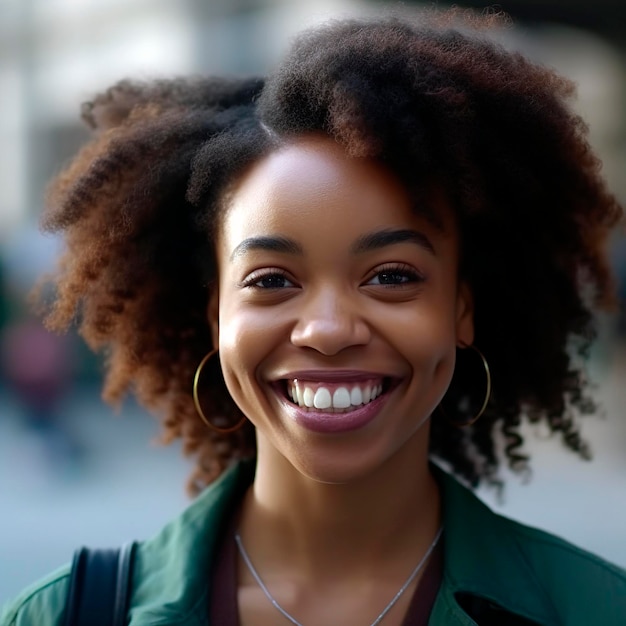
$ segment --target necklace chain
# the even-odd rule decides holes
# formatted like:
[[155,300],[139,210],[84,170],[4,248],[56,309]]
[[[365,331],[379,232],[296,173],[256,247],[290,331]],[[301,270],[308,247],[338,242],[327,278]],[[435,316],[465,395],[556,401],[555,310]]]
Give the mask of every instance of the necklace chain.
[[[274,607],[278,611],[295,626],[304,626],[284,609],[276,600],[272,595],[262,580],[243,545],[241,537],[239,533],[235,533],[235,540],[239,551],[243,559],[251,574],[269,601]],[[441,526],[432,542],[424,555],[396,594],[374,621],[369,626],[377,626],[383,619],[400,598],[413,581],[428,559],[440,539],[443,529]]]

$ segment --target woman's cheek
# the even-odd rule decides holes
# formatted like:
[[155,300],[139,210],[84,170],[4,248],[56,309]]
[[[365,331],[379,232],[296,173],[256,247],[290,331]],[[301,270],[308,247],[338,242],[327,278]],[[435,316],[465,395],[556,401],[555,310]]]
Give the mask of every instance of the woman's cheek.
[[271,315],[258,312],[247,312],[229,313],[227,309],[220,322],[219,337],[220,356],[223,374],[228,388],[235,401],[239,404],[245,401],[238,396],[248,396],[253,390],[260,367],[268,354],[277,346],[272,340],[275,334],[276,321]]

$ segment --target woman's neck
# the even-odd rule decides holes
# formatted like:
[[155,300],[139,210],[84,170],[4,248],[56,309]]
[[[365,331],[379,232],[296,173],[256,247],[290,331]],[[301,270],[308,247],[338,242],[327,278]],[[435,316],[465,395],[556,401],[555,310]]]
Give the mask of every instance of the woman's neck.
[[273,448],[267,448],[261,438],[255,480],[243,503],[240,530],[244,543],[260,565],[297,571],[307,578],[341,578],[355,571],[379,571],[386,563],[400,566],[418,560],[433,539],[440,525],[440,508],[438,488],[428,468],[426,441],[417,441],[407,446],[374,471],[344,484],[327,484],[311,479],[296,469]]

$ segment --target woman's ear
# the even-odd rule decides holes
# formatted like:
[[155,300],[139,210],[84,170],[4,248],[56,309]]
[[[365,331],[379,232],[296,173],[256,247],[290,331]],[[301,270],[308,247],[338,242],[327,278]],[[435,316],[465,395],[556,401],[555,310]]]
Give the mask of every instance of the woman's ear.
[[474,338],[474,300],[472,292],[467,282],[464,281],[460,283],[457,295],[456,324],[456,333],[457,345],[462,346],[467,346],[472,345]]
[[219,289],[215,281],[210,288],[210,292],[207,311],[207,316],[211,334],[213,348],[219,348]]

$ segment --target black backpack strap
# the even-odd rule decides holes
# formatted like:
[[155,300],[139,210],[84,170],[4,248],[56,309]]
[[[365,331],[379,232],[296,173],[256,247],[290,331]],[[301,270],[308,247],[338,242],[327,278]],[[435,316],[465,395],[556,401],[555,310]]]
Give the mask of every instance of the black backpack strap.
[[72,565],[70,584],[66,607],[66,617],[65,626],[125,626],[132,578],[132,568],[133,556],[136,545],[134,542],[126,544],[120,549],[91,549],[83,547],[75,552]]

